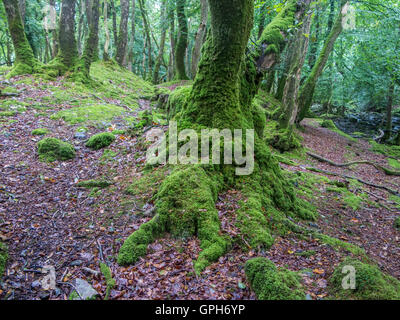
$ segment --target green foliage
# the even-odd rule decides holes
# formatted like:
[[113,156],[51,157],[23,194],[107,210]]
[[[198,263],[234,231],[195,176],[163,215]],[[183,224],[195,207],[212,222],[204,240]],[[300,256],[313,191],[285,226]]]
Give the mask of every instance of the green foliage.
[[[366,300],[400,300],[400,281],[390,276],[383,273],[377,266],[364,263],[358,260],[351,258],[347,258],[336,268],[330,280],[330,288],[333,298],[337,299]],[[356,272],[355,277],[355,289],[344,290],[342,286],[342,281],[345,275],[341,272],[345,266],[350,266],[354,267]]]
[[97,150],[107,147],[112,144],[115,140],[115,135],[109,132],[104,132],[95,135],[90,138],[86,144],[86,146],[92,149]]
[[41,161],[52,162],[56,160],[64,161],[75,158],[75,150],[73,146],[68,143],[55,138],[45,138],[37,143],[38,148],[39,158]]
[[259,300],[305,300],[306,297],[300,281],[300,276],[294,272],[284,269],[278,270],[272,261],[261,257],[248,260],[245,265],[245,273],[251,287]]
[[372,151],[382,154],[386,156],[393,157],[399,159],[400,159],[400,146],[394,146],[390,145],[380,144],[372,140],[371,139],[370,143],[372,146]]

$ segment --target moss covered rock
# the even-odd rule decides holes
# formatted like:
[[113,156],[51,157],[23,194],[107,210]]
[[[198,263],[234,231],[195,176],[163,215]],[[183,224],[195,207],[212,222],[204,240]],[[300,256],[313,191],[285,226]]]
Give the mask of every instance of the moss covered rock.
[[56,138],[46,138],[38,142],[38,151],[39,157],[41,161],[45,161],[52,162],[56,160],[64,161],[75,158],[76,153],[74,147],[70,144],[66,142],[60,140]]
[[49,133],[49,130],[47,129],[41,128],[37,128],[39,129],[35,129],[30,133],[33,135],[45,135]]
[[104,132],[95,135],[90,138],[86,144],[86,146],[92,149],[97,150],[104,148],[112,144],[115,140],[115,135],[109,132]]
[[331,129],[335,129],[337,128],[333,121],[331,120],[325,120],[321,123],[321,127]]
[[285,269],[279,270],[276,267],[273,262],[265,258],[259,257],[261,258],[255,258],[247,261],[245,265],[245,273],[251,287],[259,300],[301,300],[306,298],[300,282],[300,276],[294,272]]
[[[330,288],[333,298],[338,299],[363,300],[396,300],[400,299],[400,281],[390,276],[383,273],[377,266],[364,263],[358,260],[351,258],[347,258],[336,268],[329,282],[330,284]],[[345,266],[350,266],[355,268],[355,289],[344,289],[342,286],[342,282],[346,274],[341,272]]]

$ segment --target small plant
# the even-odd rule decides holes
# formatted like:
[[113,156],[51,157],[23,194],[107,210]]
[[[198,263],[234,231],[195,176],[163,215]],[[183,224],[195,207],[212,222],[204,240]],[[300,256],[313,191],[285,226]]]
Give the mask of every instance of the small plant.
[[116,283],[115,279],[112,278],[112,276],[110,268],[104,263],[100,263],[100,269],[104,277],[105,277],[107,289],[106,287],[106,293],[105,300],[108,300],[110,293],[111,290],[115,287]]
[[101,149],[110,145],[112,145],[110,144],[116,140],[115,135],[109,132],[104,132],[95,135],[90,138],[86,144],[86,146],[92,149],[97,150]]
[[46,138],[38,142],[38,148],[39,158],[41,161],[52,162],[57,160],[64,161],[75,158],[76,153],[74,147],[70,144],[66,142],[60,140],[56,138]]

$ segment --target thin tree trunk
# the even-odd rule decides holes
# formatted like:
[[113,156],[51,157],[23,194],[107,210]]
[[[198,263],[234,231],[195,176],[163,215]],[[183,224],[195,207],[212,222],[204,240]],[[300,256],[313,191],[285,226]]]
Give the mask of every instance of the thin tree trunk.
[[343,29],[342,23],[344,15],[343,11],[345,7],[348,3],[347,0],[342,0],[341,4],[342,4],[339,14],[333,27],[332,28],[331,32],[326,40],[323,48],[315,65],[307,79],[302,87],[301,87],[298,100],[299,102],[299,112],[295,123],[300,123],[305,117],[311,105],[316,85],[319,77],[322,73],[325,67],[331,53],[334,47],[335,42],[341,33]]
[[115,55],[116,53],[118,41],[118,37],[117,22],[117,15],[115,7],[115,3],[113,2],[116,0],[111,0],[112,15],[113,33],[114,44],[115,50]]
[[162,0],[162,4],[161,25],[162,30],[161,32],[160,47],[155,66],[153,74],[153,83],[156,84],[159,82],[159,73],[161,65],[163,60],[164,52],[166,37],[166,33],[168,28],[167,17],[167,0]]
[[132,0],[131,22],[131,34],[129,43],[128,47],[127,62],[127,68],[132,71],[132,66],[134,55],[134,46],[135,38],[136,26],[135,22],[136,12],[136,1]]
[[149,77],[150,79],[151,75],[153,67],[152,54],[152,50],[151,37],[149,24],[148,22],[146,10],[144,1],[143,0],[139,0],[139,4],[143,21],[144,25],[144,29],[147,41],[147,49],[148,51],[147,56],[149,72],[150,73]]
[[185,14],[185,10],[186,0],[176,0],[176,7],[178,22],[179,30],[178,35],[178,39],[175,52],[176,77],[177,80],[188,80],[185,67],[185,56],[188,40],[188,28],[187,19]]
[[104,48],[103,59],[104,61],[108,61],[110,57],[109,56],[109,50],[110,38],[110,34],[108,26],[108,9],[109,3],[108,5],[108,0],[104,0],[103,15],[104,20],[105,38]]
[[201,52],[201,48],[203,45],[205,37],[207,27],[208,11],[208,5],[207,0],[201,0],[201,18],[200,23],[195,39],[195,44],[192,52],[192,56],[191,71],[192,77],[195,77],[197,72],[198,64],[200,60]]
[[175,68],[175,42],[176,44],[175,37],[175,11],[174,6],[171,2],[168,9],[168,18],[170,25],[170,53],[168,69],[168,79],[169,81],[173,79],[174,78]]

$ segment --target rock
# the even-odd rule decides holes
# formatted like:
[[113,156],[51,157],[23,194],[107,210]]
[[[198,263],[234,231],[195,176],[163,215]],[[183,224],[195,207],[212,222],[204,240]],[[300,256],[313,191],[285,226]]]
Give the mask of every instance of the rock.
[[86,300],[95,298],[98,294],[98,292],[86,281],[82,279],[78,278],[75,281],[75,285],[76,289],[83,300]]
[[51,294],[47,291],[41,291],[39,294],[39,296],[41,300],[45,300],[49,299],[50,295]]
[[313,300],[311,296],[309,295],[311,294],[307,294],[306,296],[306,300]]
[[37,281],[32,282],[31,287],[34,289],[40,288],[42,286],[40,281],[39,280],[35,280]]
[[85,140],[87,137],[86,132],[81,131],[77,131],[79,132],[76,132],[74,138],[80,140]]
[[75,260],[74,262],[73,260],[70,264],[70,266],[78,266],[82,265],[83,261],[81,260]]

